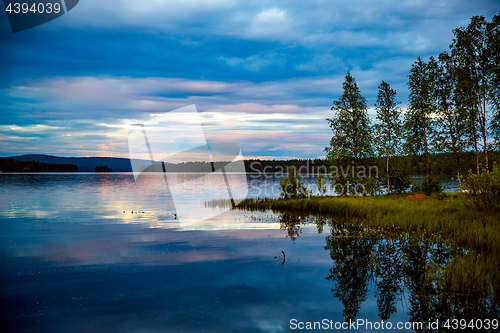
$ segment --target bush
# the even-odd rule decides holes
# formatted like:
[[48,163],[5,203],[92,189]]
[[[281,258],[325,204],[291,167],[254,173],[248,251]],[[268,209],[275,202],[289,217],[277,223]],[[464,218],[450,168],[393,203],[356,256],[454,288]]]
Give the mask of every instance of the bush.
[[429,176],[429,184],[427,184],[427,180],[423,179],[420,183],[418,182],[413,182],[411,186],[411,192],[418,193],[422,193],[429,196],[434,193],[441,193],[443,188],[440,180],[436,178],[431,176],[430,178]]
[[484,167],[481,174],[477,175],[472,173],[472,170],[469,170],[468,175],[464,180],[465,186],[468,193],[466,197],[468,201],[474,205],[478,210],[491,210],[500,211],[500,169],[495,162],[490,173]]
[[433,198],[437,200],[443,200],[451,198],[453,198],[453,197],[450,193],[444,192],[438,192],[430,195]]
[[[409,175],[404,168],[397,167],[392,166],[389,170],[389,181],[390,185],[391,193],[402,193],[408,191],[412,183]],[[386,188],[386,178],[384,178],[385,183],[384,184]]]
[[288,170],[288,178],[280,178],[280,185],[279,183],[280,191],[280,197],[284,199],[288,199],[307,198],[310,194],[306,188],[301,178],[297,173],[295,167],[289,167]]
[[381,180],[377,177],[367,177],[363,179],[362,183],[364,187],[365,193],[362,194],[375,195],[380,193],[381,185]]
[[326,181],[324,177],[321,173],[319,173],[317,179],[317,185],[318,191],[320,195],[325,195],[327,191]]

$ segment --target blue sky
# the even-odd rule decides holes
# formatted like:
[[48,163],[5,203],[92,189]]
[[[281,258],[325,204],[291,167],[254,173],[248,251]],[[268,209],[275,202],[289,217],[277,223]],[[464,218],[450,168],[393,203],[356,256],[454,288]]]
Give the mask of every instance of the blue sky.
[[276,158],[320,158],[332,134],[324,118],[330,117],[332,101],[340,96],[344,74],[349,70],[366,98],[372,115],[378,86],[383,79],[395,88],[404,109],[407,101],[407,75],[412,63],[420,56],[427,58],[449,49],[454,28],[467,25],[472,15],[484,15],[488,21],[500,8],[494,1],[256,1],[238,2],[230,0],[149,1],[143,2],[126,0],[108,1],[82,0],[71,12],[43,25],[13,34],[6,13],[0,15],[0,156],[30,153],[43,153],[64,156],[128,156],[127,137],[134,124],[145,122],[155,115],[192,104],[199,110],[208,140],[231,141],[239,144],[245,157]]

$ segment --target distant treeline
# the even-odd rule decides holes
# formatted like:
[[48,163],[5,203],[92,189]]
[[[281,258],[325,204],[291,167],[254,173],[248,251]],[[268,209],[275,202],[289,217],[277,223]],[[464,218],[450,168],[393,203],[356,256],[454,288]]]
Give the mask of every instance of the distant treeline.
[[[342,162],[337,163],[323,159],[265,160],[253,159],[244,161],[246,173],[286,173],[289,167],[294,167],[303,175],[307,174],[328,173],[336,166],[341,166]],[[19,161],[8,158],[0,158],[0,171],[5,172],[79,172],[77,166],[72,164],[61,164],[41,163],[37,161]],[[213,168],[211,162],[186,162],[177,164],[165,164],[165,172],[209,172],[223,168],[227,172],[241,172],[241,166],[225,162],[214,162]],[[441,174],[455,174],[455,164],[454,155],[450,153],[437,153],[429,155],[429,163],[435,172]],[[421,174],[425,172],[425,157],[416,158],[409,156],[394,156],[393,161],[404,167],[408,174]],[[460,171],[465,174],[469,169],[474,170],[476,165],[476,156],[474,152],[465,152],[460,155]],[[362,164],[368,166],[377,166],[380,174],[385,174],[385,157],[363,159]],[[153,167],[149,167],[147,171],[154,172],[163,172],[162,164],[155,164]],[[500,160],[500,152],[492,150],[490,162]],[[112,172],[112,169],[106,166],[96,166],[95,172]]]
[[8,158],[0,158],[0,171],[3,172],[77,172],[78,170],[76,165],[70,164],[57,164],[41,163],[37,161],[20,161]]
[[[286,173],[288,168],[293,167],[297,169],[302,175],[307,174],[327,173],[331,171],[332,167],[344,165],[342,162],[328,161],[324,159],[304,159],[282,160],[265,160],[253,159],[244,161],[246,173]],[[225,172],[236,172],[241,171],[238,165],[233,165],[227,162],[214,162],[214,166],[209,162],[186,162],[177,164],[165,164],[165,172],[211,172],[213,169],[218,170],[224,167]],[[432,167],[435,173],[442,174],[451,174],[455,173],[455,156],[451,153],[436,153],[429,155],[429,163]],[[421,174],[425,172],[425,157],[401,156],[394,156],[393,161],[402,166],[408,174]],[[460,163],[461,173],[466,173],[469,169],[474,170],[476,166],[476,156],[474,152],[464,152],[460,154],[461,165]],[[378,166],[380,174],[385,174],[385,157],[364,158],[360,163],[367,166]],[[153,172],[163,172],[162,164],[156,164],[146,170]],[[500,160],[500,152],[492,151],[489,163]]]

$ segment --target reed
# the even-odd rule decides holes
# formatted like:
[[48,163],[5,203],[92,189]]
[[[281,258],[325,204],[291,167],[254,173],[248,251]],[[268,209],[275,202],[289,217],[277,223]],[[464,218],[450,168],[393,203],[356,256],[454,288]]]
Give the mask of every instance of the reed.
[[[443,257],[438,260],[423,260],[425,273],[419,290],[423,297],[435,296],[439,298],[455,297],[458,303],[469,302],[471,296],[478,298],[488,298],[491,291],[500,289],[500,272],[497,267],[500,256],[500,214],[493,212],[481,212],[468,205],[463,195],[442,194],[435,198],[426,197],[423,201],[408,199],[403,195],[360,197],[312,197],[308,199],[247,199],[240,202],[236,208],[251,211],[271,211],[279,213],[280,228],[287,229],[289,238],[294,239],[300,234],[301,224],[313,222],[318,225],[318,232],[322,232],[324,228],[329,228],[330,238],[339,239],[366,240],[382,246],[386,243],[398,248],[398,253],[405,259],[405,250],[413,246],[432,249],[432,244],[442,244],[449,249]],[[207,206],[228,205],[224,201],[214,200]],[[379,256],[372,256],[375,261]]]
[[401,196],[342,197],[313,197],[306,199],[246,199],[238,204],[237,209],[262,211],[271,210],[277,212],[291,212],[329,217],[338,217],[355,218],[364,225],[371,228],[382,228],[388,232],[422,235],[434,240],[448,242],[459,246],[481,251],[494,251],[500,254],[500,213],[479,211],[467,206],[461,195],[453,195],[441,200],[430,198],[426,200],[411,200]]

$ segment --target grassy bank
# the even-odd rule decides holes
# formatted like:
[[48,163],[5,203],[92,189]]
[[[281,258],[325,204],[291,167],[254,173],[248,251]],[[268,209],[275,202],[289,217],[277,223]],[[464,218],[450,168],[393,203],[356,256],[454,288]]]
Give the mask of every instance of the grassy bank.
[[461,195],[450,195],[441,200],[430,198],[426,200],[408,199],[403,196],[394,196],[348,197],[313,197],[309,199],[247,199],[238,204],[237,209],[254,210],[271,210],[277,212],[294,212],[302,214],[319,215],[327,217],[341,217],[352,218],[367,227],[380,229],[386,234],[396,236],[403,233],[418,236],[420,235],[432,240],[448,242],[464,247],[480,251],[494,251],[500,253],[500,213],[479,211],[466,204]]
[[[498,266],[500,255],[500,213],[479,211],[470,204],[465,196],[457,194],[441,194],[433,198],[420,195],[398,195],[362,197],[314,197],[307,199],[247,199],[238,203],[237,209],[249,211],[272,211],[279,213],[276,217],[281,229],[285,229],[289,238],[294,241],[299,237],[305,224],[315,223],[320,233],[325,232],[328,248],[337,260],[353,260],[364,253],[361,249],[369,247],[365,260],[373,265],[373,273],[381,270],[379,262],[391,261],[390,266],[402,274],[414,276],[415,292],[420,297],[435,299],[438,304],[443,299],[452,299],[467,311],[470,302],[491,298],[491,292],[500,290],[500,273]],[[229,200],[212,200],[204,204],[209,207],[232,207]]]

